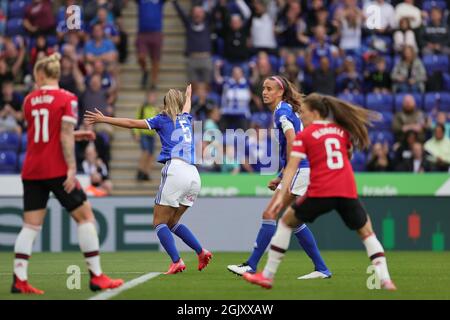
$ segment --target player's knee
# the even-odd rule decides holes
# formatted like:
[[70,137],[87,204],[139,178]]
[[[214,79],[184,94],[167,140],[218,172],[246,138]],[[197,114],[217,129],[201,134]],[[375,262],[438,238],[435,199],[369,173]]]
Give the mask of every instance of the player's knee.
[[278,216],[278,214],[277,213],[273,213],[266,210],[263,213],[262,219],[263,218],[265,220],[276,220]]

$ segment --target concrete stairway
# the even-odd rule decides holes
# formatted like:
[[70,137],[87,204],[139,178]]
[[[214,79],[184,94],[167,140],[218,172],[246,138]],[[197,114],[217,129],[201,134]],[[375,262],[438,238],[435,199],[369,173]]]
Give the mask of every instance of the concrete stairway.
[[[137,182],[135,178],[140,154],[139,145],[132,137],[130,130],[115,128],[112,146],[111,176],[114,186],[113,194],[122,196],[133,195],[154,196],[157,192],[160,180],[160,164],[156,165],[151,175],[153,180],[145,183]],[[186,84],[186,70],[184,53],[185,43],[184,28],[172,4],[167,2],[164,9],[164,41],[161,65],[161,69],[158,86],[158,97],[161,104],[164,95],[170,87],[182,89]],[[137,34],[137,7],[134,1],[129,1],[127,7],[123,13],[124,27],[129,36],[129,53],[128,62],[120,66],[120,89],[116,109],[116,116],[135,118],[136,109],[144,102],[146,92],[140,89],[141,71],[136,59],[136,53],[135,42]],[[181,0],[181,5],[188,9],[190,0]],[[157,152],[159,152],[159,138],[158,143]]]

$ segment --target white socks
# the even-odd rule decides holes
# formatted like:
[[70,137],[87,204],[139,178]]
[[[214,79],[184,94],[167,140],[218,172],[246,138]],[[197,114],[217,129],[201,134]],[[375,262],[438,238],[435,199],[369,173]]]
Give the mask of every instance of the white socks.
[[28,261],[31,255],[34,241],[38,235],[42,228],[41,226],[35,226],[27,224],[24,224],[16,240],[14,250],[15,254],[14,265],[14,273],[22,282],[28,279],[27,273],[28,265]]
[[268,260],[264,269],[263,274],[264,277],[272,279],[275,275],[280,264],[289,246],[291,236],[293,229],[289,228],[281,219],[278,224],[276,232],[271,241],[270,248],[268,255]]
[[78,224],[78,234],[79,244],[80,248],[84,255],[88,268],[93,275],[97,276],[102,274],[102,271],[100,263],[99,248],[99,241],[95,225],[91,222],[85,222],[87,223]]
[[384,254],[384,250],[381,244],[374,233],[363,240],[363,244],[365,245],[368,255],[373,264],[375,268],[375,271],[378,277],[381,281],[391,279],[388,271],[386,259]]

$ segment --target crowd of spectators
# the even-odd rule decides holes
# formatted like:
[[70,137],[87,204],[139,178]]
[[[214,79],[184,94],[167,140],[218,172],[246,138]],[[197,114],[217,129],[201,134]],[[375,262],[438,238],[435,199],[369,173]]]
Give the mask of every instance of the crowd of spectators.
[[[26,148],[26,127],[21,109],[24,96],[33,89],[33,66],[39,58],[57,52],[62,54],[60,87],[75,94],[79,101],[79,128],[95,130],[97,138],[93,143],[81,142],[76,143],[78,170],[91,176],[91,194],[102,195],[111,193],[112,186],[108,178],[112,132],[109,126],[97,126],[89,129],[82,121],[84,112],[96,107],[109,116],[114,114],[118,88],[118,65],[127,59],[127,36],[122,27],[121,11],[127,0],[116,0],[112,1],[102,0],[79,1],[73,0],[0,0],[0,84],[1,88],[0,105],[0,144],[4,150],[0,151],[0,172],[18,172],[21,168]],[[69,10],[72,5],[81,5],[81,11]]]

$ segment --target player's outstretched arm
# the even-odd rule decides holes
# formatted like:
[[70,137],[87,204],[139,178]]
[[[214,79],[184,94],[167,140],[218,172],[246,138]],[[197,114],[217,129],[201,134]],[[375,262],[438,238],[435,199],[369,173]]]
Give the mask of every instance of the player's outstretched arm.
[[124,118],[117,118],[104,116],[97,108],[95,112],[86,111],[85,115],[85,119],[88,124],[105,123],[125,128],[134,129],[134,128],[139,129],[148,129],[148,126],[145,120],[140,120]]
[[186,89],[185,96],[185,104],[184,104],[182,112],[185,113],[190,113],[191,111],[191,104],[192,88],[191,84],[189,84]]
[[76,130],[78,131],[74,131],[74,135],[75,141],[84,141],[82,140],[92,141],[96,139],[96,134],[94,131],[84,130]]

